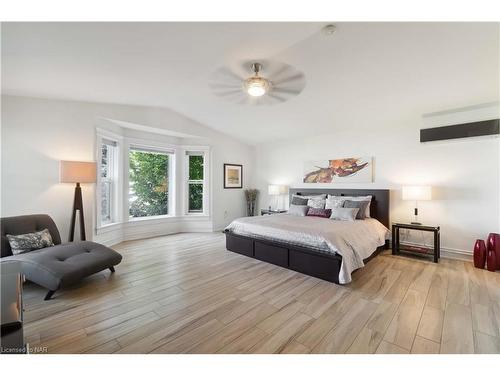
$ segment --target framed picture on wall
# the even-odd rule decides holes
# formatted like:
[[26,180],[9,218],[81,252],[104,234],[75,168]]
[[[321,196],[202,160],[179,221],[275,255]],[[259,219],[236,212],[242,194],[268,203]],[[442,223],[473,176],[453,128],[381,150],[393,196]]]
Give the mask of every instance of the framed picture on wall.
[[236,164],[228,164],[224,163],[224,188],[227,189],[235,188],[238,189],[243,187],[242,180],[242,165]]

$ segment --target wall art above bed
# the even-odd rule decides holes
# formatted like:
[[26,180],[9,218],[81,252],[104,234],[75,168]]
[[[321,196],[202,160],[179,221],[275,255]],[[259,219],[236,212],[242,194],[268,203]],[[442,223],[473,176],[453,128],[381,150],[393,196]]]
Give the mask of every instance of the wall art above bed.
[[304,183],[362,183],[373,182],[373,169],[372,157],[357,157],[353,158],[348,158],[328,160],[307,162],[305,164],[305,172],[303,180]]

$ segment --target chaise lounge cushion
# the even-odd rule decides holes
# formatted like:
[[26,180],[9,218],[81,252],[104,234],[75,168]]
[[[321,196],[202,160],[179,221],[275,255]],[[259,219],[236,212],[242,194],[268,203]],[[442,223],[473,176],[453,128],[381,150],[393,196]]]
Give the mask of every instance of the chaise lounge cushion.
[[33,251],[9,257],[10,260],[17,260],[21,262],[23,272],[28,280],[32,281],[51,290],[55,290],[78,281],[85,277],[121,263],[122,256],[114,250],[100,244],[88,241],[82,242],[71,242],[56,246]]

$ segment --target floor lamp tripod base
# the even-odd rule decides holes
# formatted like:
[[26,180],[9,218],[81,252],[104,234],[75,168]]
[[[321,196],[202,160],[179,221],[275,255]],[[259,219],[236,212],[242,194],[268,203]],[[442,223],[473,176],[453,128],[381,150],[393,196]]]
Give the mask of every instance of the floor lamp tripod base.
[[76,183],[74,199],[73,206],[70,228],[69,241],[72,242],[74,241],[74,235],[76,220],[77,210],[79,215],[80,234],[80,238],[82,241],[86,241],[85,225],[84,221],[83,204],[82,193],[80,183]]

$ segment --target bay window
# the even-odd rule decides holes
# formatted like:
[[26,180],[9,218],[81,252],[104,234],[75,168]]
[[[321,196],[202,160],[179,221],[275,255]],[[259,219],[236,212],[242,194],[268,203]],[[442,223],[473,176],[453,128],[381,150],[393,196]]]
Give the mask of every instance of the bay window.
[[[149,134],[146,138],[132,137],[105,129],[97,129],[97,141],[98,179],[96,189],[96,234],[107,241],[122,237],[152,234],[157,233],[159,223],[174,223],[185,230],[192,228],[197,231],[202,226],[209,228],[211,224],[209,215],[210,205],[209,162],[210,150],[208,146],[196,145],[190,146],[165,143],[158,139],[153,139]],[[153,224],[150,231],[148,220]]]

